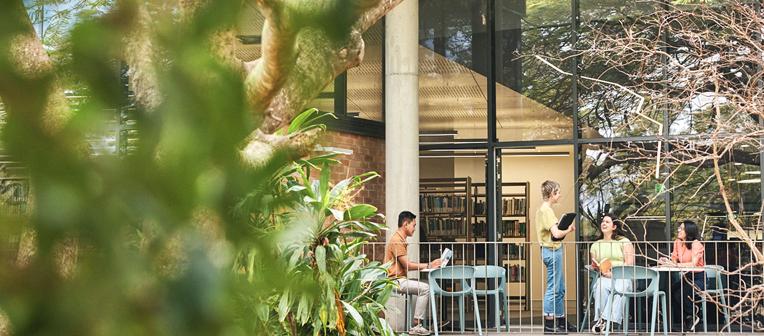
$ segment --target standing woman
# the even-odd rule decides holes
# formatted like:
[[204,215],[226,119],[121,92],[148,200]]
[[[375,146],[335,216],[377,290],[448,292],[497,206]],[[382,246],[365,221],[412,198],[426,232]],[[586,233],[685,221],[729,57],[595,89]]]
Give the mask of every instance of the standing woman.
[[541,191],[543,200],[542,204],[536,212],[535,221],[535,227],[541,251],[542,260],[547,270],[547,281],[543,304],[544,322],[544,333],[564,334],[569,331],[573,332],[578,329],[566,321],[564,300],[565,290],[565,283],[563,265],[563,247],[561,242],[552,240],[552,236],[560,240],[569,233],[575,231],[575,225],[571,225],[567,230],[558,230],[558,220],[552,209],[552,205],[557,204],[561,196],[559,183],[547,180],[541,184]]
[[631,281],[624,279],[612,280],[611,266],[634,265],[635,252],[632,243],[623,234],[623,224],[612,215],[608,214],[603,217],[600,227],[600,237],[590,248],[590,256],[593,265],[601,274],[593,288],[596,311],[595,321],[597,321],[592,327],[592,332],[597,333],[604,331],[608,321],[617,324],[622,324],[622,314],[624,306],[624,301],[622,295],[614,294],[612,302],[609,300],[611,291],[615,288],[622,292],[631,290]]
[[[685,220],[679,226],[676,239],[673,244],[671,259],[663,257],[659,259],[659,263],[663,265],[670,265],[680,267],[705,267],[704,254],[704,247],[700,240],[700,233],[697,224],[690,220]],[[700,290],[705,290],[705,271],[701,270],[696,272],[687,272],[672,284],[672,295],[675,306],[682,306],[682,315],[684,319],[684,324],[689,330],[693,330],[699,321],[699,317],[695,310],[695,298],[693,285]]]

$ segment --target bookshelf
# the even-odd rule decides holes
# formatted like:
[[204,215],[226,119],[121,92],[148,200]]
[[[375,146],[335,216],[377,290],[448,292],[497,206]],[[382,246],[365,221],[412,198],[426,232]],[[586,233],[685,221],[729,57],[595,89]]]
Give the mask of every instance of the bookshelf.
[[470,234],[466,227],[472,212],[469,204],[471,200],[471,178],[437,178],[420,180],[419,202],[420,214],[420,240],[424,242],[443,241],[453,241],[458,238],[467,238]]
[[[497,227],[497,233],[499,240],[503,243],[499,252],[499,259],[507,272],[507,286],[510,303],[521,304],[524,310],[529,309],[529,304],[530,283],[526,281],[529,277],[530,266],[528,246],[529,238],[529,182],[504,182],[501,186],[500,216]],[[486,192],[485,183],[472,183],[472,194],[474,209],[471,224],[473,228],[473,236],[485,239],[487,232],[485,205]]]

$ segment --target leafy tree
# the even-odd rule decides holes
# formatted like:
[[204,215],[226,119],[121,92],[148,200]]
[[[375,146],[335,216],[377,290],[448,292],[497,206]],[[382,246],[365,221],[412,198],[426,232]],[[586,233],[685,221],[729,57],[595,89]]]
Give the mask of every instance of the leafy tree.
[[[352,235],[368,236],[380,227],[366,218],[376,211],[368,206],[347,204],[349,195],[330,192],[358,188],[364,177],[328,186],[331,156],[311,159],[320,130],[313,112],[296,117],[334,76],[361,62],[363,54],[362,32],[401,1],[285,1],[265,0],[255,1],[266,19],[262,39],[262,58],[245,64],[234,57],[235,26],[243,1],[114,1],[102,14],[80,19],[66,40],[68,57],[52,58],[36,34],[22,0],[0,2],[0,96],[7,114],[2,134],[3,147],[26,166],[31,185],[28,215],[2,217],[3,235],[25,235],[19,260],[0,274],[0,307],[7,314],[13,334],[260,334],[264,333],[361,334],[386,331],[376,314],[390,286],[376,277],[380,265],[365,264]],[[132,114],[138,139],[129,155],[121,157],[93,155],[86,141],[90,135],[103,133],[105,123],[114,119],[113,109]],[[70,107],[64,92],[74,80],[88,96],[76,109]],[[311,236],[284,241],[294,227],[309,230]],[[319,182],[309,181],[309,170],[321,170]],[[123,61],[127,66],[128,90],[120,70]],[[318,287],[319,298],[305,295]],[[335,302],[322,301],[333,294]]]

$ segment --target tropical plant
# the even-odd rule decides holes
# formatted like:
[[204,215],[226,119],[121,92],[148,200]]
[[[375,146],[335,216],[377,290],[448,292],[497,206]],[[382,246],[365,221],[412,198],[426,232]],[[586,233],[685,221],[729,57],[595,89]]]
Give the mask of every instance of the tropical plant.
[[[252,315],[242,315],[242,319],[254,319],[252,332],[267,330],[269,334],[313,335],[326,334],[353,335],[392,334],[392,330],[380,316],[392,289],[392,283],[386,278],[386,269],[377,262],[370,262],[362,252],[363,244],[373,239],[385,227],[373,220],[382,218],[374,206],[367,204],[354,204],[352,200],[365,182],[378,177],[377,173],[372,172],[345,179],[334,184],[330,183],[332,167],[339,163],[335,158],[339,153],[328,152],[285,165],[272,179],[263,184],[270,190],[261,189],[246,196],[236,207],[236,215],[248,218],[252,228],[252,241],[270,241],[276,244],[255,244],[242,249],[233,268],[251,283],[257,282],[258,274],[268,273],[276,259],[286,278],[277,289],[257,293],[241,301],[244,306],[257,302],[252,310]],[[324,127],[317,122],[328,115],[311,108],[299,115],[282,133],[290,135]],[[259,247],[271,245],[275,250],[265,251]]]

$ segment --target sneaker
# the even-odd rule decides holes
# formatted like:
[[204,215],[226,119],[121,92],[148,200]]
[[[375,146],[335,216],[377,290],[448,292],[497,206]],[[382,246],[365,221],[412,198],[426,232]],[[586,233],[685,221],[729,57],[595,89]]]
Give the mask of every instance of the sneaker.
[[557,327],[558,331],[560,330],[570,332],[577,332],[578,328],[574,325],[568,322],[565,316],[560,318],[556,318]]
[[604,332],[605,328],[605,324],[604,320],[598,320],[591,328],[591,332],[597,334]]
[[410,329],[409,329],[408,333],[411,335],[430,335],[430,331],[425,328],[420,324],[415,326]]

